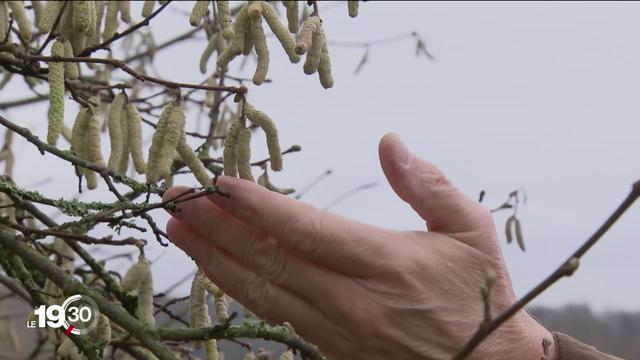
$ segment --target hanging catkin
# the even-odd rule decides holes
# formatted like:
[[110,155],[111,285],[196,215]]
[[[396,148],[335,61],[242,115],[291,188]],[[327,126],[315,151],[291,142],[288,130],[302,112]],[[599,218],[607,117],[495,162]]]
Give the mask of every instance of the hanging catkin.
[[238,135],[236,155],[238,174],[241,179],[249,180],[253,182],[254,180],[251,169],[250,161],[251,153],[250,144],[251,136],[251,132],[248,128],[242,127],[239,130]]
[[118,21],[119,1],[109,0],[106,7],[107,7],[105,19],[104,30],[102,34],[102,39],[105,40],[109,39],[114,36],[118,26]]
[[129,144],[132,159],[136,172],[140,174],[144,174],[146,166],[142,148],[142,141],[141,118],[136,107],[133,103],[129,103],[126,107],[127,111],[127,121]]
[[[299,56],[295,51],[295,42],[293,37],[287,28],[282,25],[279,20],[276,12],[272,5],[267,2],[261,1],[262,9],[262,14],[273,33],[275,34],[289,58],[292,63],[297,63],[301,60]],[[287,15],[290,13],[287,9]]]
[[267,172],[266,171],[258,177],[257,182],[260,185],[266,188],[271,191],[277,192],[284,195],[288,195],[296,191],[292,188],[280,188],[272,184],[269,179]]
[[294,34],[298,32],[299,24],[299,12],[298,1],[292,0],[283,0],[282,3],[286,10],[286,14],[288,23],[288,28],[290,32]]
[[[190,327],[195,328],[205,327],[211,325],[211,317],[210,319],[207,303],[207,293],[205,289],[204,282],[208,280],[200,268],[199,268],[192,281],[190,295],[189,300],[190,298]],[[198,349],[203,345],[199,340],[194,343],[195,348]],[[210,352],[213,349],[209,349]]]
[[72,17],[73,29],[76,31],[83,33],[89,33],[94,31],[96,18],[95,17],[95,6],[89,1],[75,1],[71,2],[73,13]]
[[[64,64],[61,62],[49,62],[49,98],[48,121],[48,129],[47,140],[50,145],[55,145],[62,127],[64,115]],[[64,44],[60,41],[55,41],[51,49],[51,56],[64,57]]]
[[333,87],[333,79],[331,70],[331,66],[330,59],[326,42],[324,42],[321,55],[320,61],[318,67],[318,72],[320,81],[322,86],[326,89]]
[[313,33],[312,38],[312,43],[308,50],[303,68],[304,73],[309,75],[315,73],[318,69],[321,58],[323,45],[324,45],[326,40],[322,27],[318,26]]
[[120,124],[120,128],[122,139],[122,155],[119,162],[118,167],[118,172],[124,174],[128,168],[130,151],[130,143],[128,125],[128,113],[126,105],[123,105],[121,111]]
[[229,7],[229,1],[222,1],[216,0],[217,12],[218,24],[220,25],[222,37],[227,40],[232,39],[233,35],[233,29],[231,25],[231,15]]
[[59,14],[62,9],[64,2],[60,1],[46,1],[44,5],[43,12],[40,23],[36,25],[41,32],[50,32]]
[[34,23],[39,32],[44,32],[40,29],[40,25],[42,21],[42,17],[44,16],[44,10],[43,1],[36,0],[32,0],[31,2],[32,8],[34,15]]
[[348,10],[349,16],[353,18],[357,17],[358,13],[359,5],[359,1],[355,0],[356,1],[350,0],[347,1],[348,6]]
[[150,16],[153,12],[155,4],[155,0],[145,0],[143,6],[141,15],[146,18],[146,17]]
[[247,118],[254,123],[260,126],[265,133],[266,137],[267,146],[270,158],[270,166],[273,171],[281,171],[283,168],[283,162],[277,129],[272,119],[265,113],[257,110],[251,105],[245,102],[244,105],[244,111]]
[[7,3],[12,12],[12,16],[15,20],[17,24],[20,37],[27,41],[31,39],[32,34],[31,30],[32,26],[31,22],[28,17],[23,3],[21,0],[16,1],[7,1]]
[[154,310],[153,305],[153,284],[150,264],[147,259],[142,256],[140,256],[137,263],[132,266],[127,272],[121,282],[122,288],[126,291],[136,293],[138,298],[138,305],[136,311],[136,317],[144,324],[148,326],[155,326],[155,320],[153,314]]
[[193,26],[197,26],[201,24],[202,19],[205,15],[209,4],[209,0],[197,0],[194,5],[190,14],[189,22]]
[[108,163],[108,168],[114,171],[119,171],[120,164],[124,155],[124,141],[122,127],[122,112],[125,100],[125,94],[121,92],[114,97],[114,101],[110,104],[107,116],[107,123],[110,141],[111,152]]
[[132,19],[131,20],[130,9],[130,1],[126,0],[118,0],[117,2],[119,7],[118,8],[118,9],[120,13],[120,18],[123,22],[127,23],[130,23]]
[[87,46],[94,46],[100,43],[101,37],[101,28],[105,10],[105,1],[101,0],[97,0],[92,2],[96,19],[94,28],[90,36],[87,40]]
[[0,1],[0,38],[3,42],[7,35],[8,34],[10,34],[9,29],[9,14],[6,2],[4,1]]
[[205,74],[207,71],[207,64],[213,52],[217,50],[220,46],[219,42],[222,41],[224,42],[225,40],[221,38],[220,33],[216,33],[211,36],[200,58],[199,67],[201,73]]
[[180,141],[178,145],[177,150],[180,155],[182,159],[188,167],[191,170],[198,181],[202,186],[206,186],[210,183],[210,178],[204,166],[200,160],[195,154],[191,148],[186,141],[186,137],[184,133],[180,136]]
[[261,1],[251,2],[248,9],[250,24],[250,32],[257,55],[257,66],[253,78],[253,83],[259,85],[263,83],[266,78],[269,66],[269,52],[264,31],[262,25],[262,9],[263,2]]
[[[74,80],[78,78],[79,74],[78,64],[71,62],[64,62],[65,78],[69,80]],[[67,40],[64,40],[64,57],[74,57],[73,50],[71,43]]]
[[166,106],[161,115],[154,134],[149,152],[146,174],[148,183],[153,183],[157,182],[160,176],[167,177],[170,175],[170,168],[173,161],[173,156],[177,148],[179,140],[184,128],[185,117],[180,105],[176,102],[172,102]]
[[224,175],[232,177],[237,177],[238,173],[237,164],[237,144],[238,140],[239,130],[241,126],[240,119],[233,120],[227,131],[226,137],[224,142],[223,159]]
[[244,47],[246,33],[249,31],[248,27],[249,23],[248,6],[246,3],[240,10],[233,25],[233,35],[230,45],[218,56],[217,65],[219,69],[226,69],[229,62],[234,59],[237,55],[243,51]]
[[101,127],[100,121],[94,113],[94,109],[88,109],[88,130],[85,136],[86,159],[94,163],[99,166],[104,167],[105,163],[102,155],[101,146],[101,135],[100,137]]
[[[87,115],[88,109],[82,107],[76,116],[72,130],[71,142],[75,155],[83,160],[87,159],[87,151],[88,153],[86,135],[89,131],[89,118]],[[86,178],[88,188],[93,189],[97,186],[97,179],[95,173],[83,167],[78,168],[80,174]]]
[[295,45],[295,51],[298,55],[302,55],[306,53],[312,43],[312,38],[314,33],[321,25],[321,19],[317,16],[309,16],[303,23]]

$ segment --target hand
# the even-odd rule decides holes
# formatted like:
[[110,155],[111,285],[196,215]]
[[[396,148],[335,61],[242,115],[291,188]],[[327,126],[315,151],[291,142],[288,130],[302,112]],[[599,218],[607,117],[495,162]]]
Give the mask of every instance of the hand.
[[[498,244],[492,217],[485,208],[456,189],[439,169],[411,154],[396,135],[388,134],[381,140],[379,148],[380,163],[390,184],[399,197],[408,203],[425,222],[429,231],[394,231],[363,224],[315,208],[243,180],[221,177],[218,182],[221,190],[231,194],[230,198],[214,195],[178,204],[180,212],[173,212],[166,229],[172,241],[190,255],[214,282],[236,300],[261,317],[272,323],[290,322],[301,336],[314,343],[331,359],[345,360],[402,359],[450,359],[472,335],[483,319],[483,305],[480,293],[488,270],[497,274],[491,295],[493,315],[498,314],[514,302],[514,293]],[[553,336],[522,310],[497,330],[474,351],[468,359],[541,359],[542,339]],[[186,189],[173,188],[165,193],[165,199],[174,197]]]

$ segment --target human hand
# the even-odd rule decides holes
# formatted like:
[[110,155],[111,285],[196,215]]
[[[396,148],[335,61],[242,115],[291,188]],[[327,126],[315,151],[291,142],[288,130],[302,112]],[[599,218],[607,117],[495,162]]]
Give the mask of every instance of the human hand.
[[[412,155],[396,135],[388,134],[380,141],[379,154],[382,168],[393,190],[424,219],[429,231],[394,231],[360,223],[317,209],[244,180],[222,177],[217,181],[220,189],[231,194],[230,198],[214,195],[178,204],[179,211],[173,213],[166,229],[172,241],[192,257],[211,279],[232,297],[259,316],[273,323],[290,322],[301,336],[317,345],[328,358],[340,360],[403,359],[450,359],[474,333],[483,319],[483,305],[480,293],[487,271],[497,275],[491,294],[492,314],[499,314],[514,302],[515,296],[498,244],[492,217],[485,208],[456,189],[438,168]],[[491,335],[470,355],[468,359],[540,359],[542,355],[542,338],[552,339],[551,334],[524,311],[520,311]],[[177,196],[185,188],[172,188],[165,193],[165,200]]]

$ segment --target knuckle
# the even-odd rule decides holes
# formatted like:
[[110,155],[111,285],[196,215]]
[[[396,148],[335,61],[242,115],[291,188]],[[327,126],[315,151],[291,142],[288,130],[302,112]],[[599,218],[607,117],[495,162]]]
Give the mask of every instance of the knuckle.
[[247,251],[248,259],[253,267],[262,275],[268,279],[277,283],[281,283],[286,273],[286,267],[287,263],[286,254],[283,248],[275,244],[269,238],[263,238],[251,242]]
[[248,307],[252,308],[256,312],[263,314],[267,314],[272,307],[270,306],[273,292],[272,286],[268,280],[259,275],[255,274],[250,277],[246,282],[241,294],[247,303]]

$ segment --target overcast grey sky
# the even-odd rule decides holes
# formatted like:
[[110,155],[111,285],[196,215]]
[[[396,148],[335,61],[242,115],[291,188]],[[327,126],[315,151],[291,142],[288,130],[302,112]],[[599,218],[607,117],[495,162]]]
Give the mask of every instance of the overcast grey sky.
[[[461,189],[475,198],[481,189],[487,190],[486,205],[498,206],[512,189],[526,187],[529,202],[519,210],[528,247],[526,254],[504,243],[503,226],[507,213],[495,216],[505,255],[517,293],[521,295],[546,276],[596,229],[625,196],[632,182],[640,176],[640,108],[637,100],[640,95],[640,50],[638,46],[640,3],[475,3],[363,2],[358,19],[348,18],[346,4],[322,4],[321,13],[329,40],[372,40],[416,30],[425,38],[436,62],[414,57],[415,42],[409,39],[371,49],[368,63],[357,77],[352,74],[363,49],[330,47],[335,83],[333,90],[322,90],[317,78],[304,75],[300,65],[291,65],[277,43],[271,42],[270,84],[250,88],[249,100],[272,116],[278,125],[283,146],[300,143],[304,151],[285,157],[285,171],[272,177],[278,185],[301,187],[329,167],[335,172],[304,198],[321,208],[346,189],[375,180],[380,185],[336,206],[333,211],[361,221],[395,229],[424,229],[424,223],[389,188],[377,162],[377,141],[388,130],[398,133],[416,154],[440,166]],[[583,259],[580,270],[571,278],[563,280],[535,301],[539,304],[588,303],[598,309],[639,309],[638,262],[640,243],[640,203]],[[75,196],[76,184],[71,166],[48,155],[42,158],[32,146],[20,142],[16,150],[22,159],[15,172],[18,183],[31,184],[47,176],[55,180],[38,189],[50,196]],[[161,53],[157,59],[158,72],[167,79],[198,82],[204,79],[196,67],[204,42],[194,40]],[[177,247],[161,248],[151,240],[150,258],[157,258],[156,281],[159,291],[194,268]],[[175,12],[160,15],[154,30],[157,43],[188,29],[187,19]],[[45,104],[7,113],[10,118],[45,135]],[[0,93],[0,102],[27,94],[17,82]],[[266,155],[263,141],[255,142],[254,158]],[[86,195],[82,199],[107,199],[103,191]],[[194,184],[192,178],[182,177],[177,183]],[[74,111],[67,111],[66,122],[71,125]],[[167,217],[159,212],[155,216],[163,225]],[[175,294],[188,292],[186,283]],[[122,271],[122,263],[112,263],[112,267]],[[243,72],[252,74],[252,63]]]

